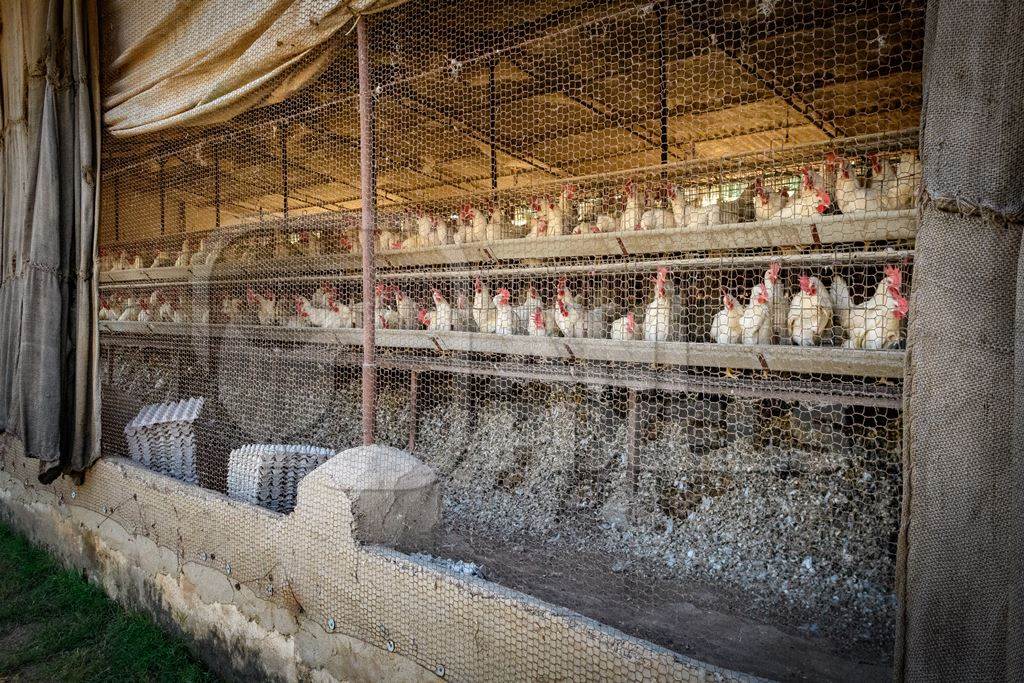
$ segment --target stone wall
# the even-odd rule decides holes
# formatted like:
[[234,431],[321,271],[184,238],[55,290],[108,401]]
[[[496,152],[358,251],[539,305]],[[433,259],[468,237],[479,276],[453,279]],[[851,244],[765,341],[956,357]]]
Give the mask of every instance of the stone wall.
[[748,677],[701,663],[627,636],[578,615],[474,577],[461,575],[393,550],[358,542],[344,452],[321,466],[302,481],[294,513],[282,515],[150,472],[123,458],[99,460],[80,487],[65,479],[46,487],[35,482],[36,462],[23,458],[17,441],[0,441],[0,517],[58,556],[66,564],[80,569],[121,603],[151,613],[161,624],[190,638],[200,656],[219,674],[233,680],[540,680],[752,680]]

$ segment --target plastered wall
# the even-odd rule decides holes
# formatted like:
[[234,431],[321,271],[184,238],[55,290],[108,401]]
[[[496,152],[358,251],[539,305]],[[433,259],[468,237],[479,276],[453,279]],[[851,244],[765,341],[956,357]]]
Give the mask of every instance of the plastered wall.
[[66,480],[45,487],[35,482],[36,462],[23,458],[15,440],[0,441],[0,517],[69,564],[85,571],[116,600],[151,613],[166,627],[181,632],[194,642],[198,653],[219,673],[231,679],[312,680],[752,680],[748,677],[700,663],[626,636],[582,617],[479,579],[455,574],[388,549],[359,545],[353,538],[352,506],[337,482],[342,454],[303,479],[295,512],[286,516],[228,499],[222,495],[154,474],[124,459],[101,459],[80,487]]

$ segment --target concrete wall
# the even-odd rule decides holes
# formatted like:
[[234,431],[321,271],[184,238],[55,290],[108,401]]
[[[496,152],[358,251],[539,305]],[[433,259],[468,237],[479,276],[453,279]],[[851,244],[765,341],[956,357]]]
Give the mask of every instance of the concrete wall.
[[124,459],[101,459],[80,487],[64,480],[47,487],[36,483],[36,462],[23,458],[18,443],[5,437],[0,444],[0,517],[72,566],[83,570],[119,602],[151,613],[161,624],[190,638],[205,661],[220,674],[235,680],[512,680],[752,680],[745,676],[688,659],[620,633],[575,614],[479,579],[455,574],[386,548],[362,545],[353,538],[352,503],[337,482],[345,460],[341,454],[302,480],[295,512],[281,515],[152,473]]

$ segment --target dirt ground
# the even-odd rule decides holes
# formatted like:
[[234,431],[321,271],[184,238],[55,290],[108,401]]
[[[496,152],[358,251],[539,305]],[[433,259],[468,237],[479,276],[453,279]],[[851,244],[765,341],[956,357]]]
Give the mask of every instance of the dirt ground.
[[879,644],[831,641],[764,623],[743,615],[744,596],[692,582],[682,586],[678,580],[637,582],[635,577],[610,570],[607,557],[561,556],[525,549],[510,551],[487,546],[477,537],[470,542],[448,531],[436,549],[439,555],[473,562],[480,566],[487,579],[574,611],[687,656],[730,669],[784,681],[879,681],[891,679],[891,657]]

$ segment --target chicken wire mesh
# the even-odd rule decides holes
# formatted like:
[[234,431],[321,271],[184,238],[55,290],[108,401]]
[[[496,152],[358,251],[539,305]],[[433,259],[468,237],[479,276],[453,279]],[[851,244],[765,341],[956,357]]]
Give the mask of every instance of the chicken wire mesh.
[[[377,442],[410,450],[442,477],[442,532],[425,553],[471,563],[477,573],[677,650],[687,649],[685,603],[774,624],[877,659],[886,659],[893,632],[894,555],[899,513],[902,367],[916,224],[923,2],[573,2],[414,2],[368,19],[373,92],[376,282]],[[127,455],[123,428],[144,405],[196,396],[206,400],[196,424],[198,484],[224,493],[233,479],[228,454],[245,443],[287,443],[339,450],[360,443],[362,310],[358,122],[354,36],[338,35],[349,47],[318,79],[284,102],[245,113],[223,124],[103,142],[100,311],[104,441],[108,453]]]

